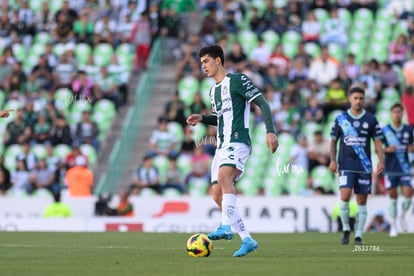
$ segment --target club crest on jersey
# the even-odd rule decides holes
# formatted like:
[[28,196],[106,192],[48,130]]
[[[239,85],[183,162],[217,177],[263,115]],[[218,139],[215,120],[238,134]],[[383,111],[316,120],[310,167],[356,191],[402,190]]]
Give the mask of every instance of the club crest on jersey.
[[409,133],[408,132],[404,132],[403,134],[403,138],[409,138]]
[[368,129],[369,127],[368,123],[366,122],[365,121],[362,125],[362,126],[364,129]]
[[360,126],[360,122],[358,121],[353,121],[353,125],[356,129],[357,128]]
[[228,93],[228,87],[226,86],[224,86],[222,90],[223,91],[223,95],[224,95]]

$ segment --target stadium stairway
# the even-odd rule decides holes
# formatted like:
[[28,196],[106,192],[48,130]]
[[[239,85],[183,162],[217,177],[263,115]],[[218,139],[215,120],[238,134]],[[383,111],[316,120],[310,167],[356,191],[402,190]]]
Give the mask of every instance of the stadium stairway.
[[142,159],[149,148],[149,140],[153,132],[157,128],[158,122],[158,117],[163,114],[166,103],[171,99],[172,92],[176,88],[175,79],[175,74],[176,67],[174,63],[169,64],[163,64],[159,73],[157,82],[153,90],[149,105],[148,111],[142,119],[142,122],[136,142],[126,169],[122,179],[119,185],[120,189],[129,187],[133,173],[141,163]]

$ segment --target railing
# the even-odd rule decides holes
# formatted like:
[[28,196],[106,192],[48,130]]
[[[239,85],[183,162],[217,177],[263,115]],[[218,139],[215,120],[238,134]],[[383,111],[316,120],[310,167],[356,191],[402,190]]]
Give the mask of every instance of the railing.
[[153,44],[148,62],[148,70],[141,75],[136,91],[134,104],[131,106],[123,123],[121,136],[117,138],[108,161],[108,167],[107,172],[101,175],[94,193],[96,195],[104,193],[109,194],[113,194],[117,192],[119,182],[122,178],[132,151],[139,133],[140,128],[144,115],[147,110],[149,101],[151,96],[154,85],[158,76],[159,68],[162,63],[162,49],[160,40],[157,39]]

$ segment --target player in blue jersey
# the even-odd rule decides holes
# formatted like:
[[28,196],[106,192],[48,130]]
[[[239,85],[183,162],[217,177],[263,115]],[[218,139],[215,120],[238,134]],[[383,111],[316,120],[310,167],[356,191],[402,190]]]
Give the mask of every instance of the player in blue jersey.
[[209,94],[212,108],[212,115],[191,114],[187,119],[187,124],[194,125],[200,122],[217,126],[217,148],[212,162],[211,171],[212,190],[215,201],[222,211],[221,223],[217,230],[207,235],[211,240],[225,239],[229,240],[233,238],[232,226],[242,239],[241,248],[234,253],[234,257],[241,257],[257,249],[258,245],[248,232],[238,212],[236,205],[236,193],[235,182],[241,178],[247,160],[251,152],[251,143],[249,133],[250,102],[252,102],[259,106],[266,126],[266,141],[268,147],[273,154],[279,146],[273,123],[269,105],[259,90],[246,75],[227,73],[224,67],[224,54],[222,48],[216,44],[202,48],[199,53],[202,69],[208,77],[213,77],[216,83],[211,89]]
[[411,204],[411,200],[413,193],[411,185],[410,164],[408,154],[410,152],[414,152],[413,137],[413,131],[412,127],[402,123],[403,107],[400,103],[396,103],[391,108],[391,123],[383,128],[383,140],[385,156],[385,186],[388,192],[390,199],[390,204],[389,209],[391,220],[390,236],[394,237],[398,235],[396,226],[397,212],[397,202],[398,194],[397,189],[400,185],[402,194],[404,198],[402,204],[402,215],[400,216],[401,228],[403,232],[407,232],[407,226],[404,217]]
[[[358,207],[357,221],[354,244],[359,245],[363,244],[362,237],[367,216],[367,210],[366,206],[368,194],[371,194],[372,173],[371,152],[370,143],[372,138],[374,141],[376,154],[378,155],[377,174],[381,174],[384,169],[384,159],[381,141],[383,135],[382,130],[375,116],[369,113],[363,108],[365,103],[365,90],[359,87],[354,87],[350,89],[348,98],[351,108],[337,116],[331,131],[331,160],[329,168],[333,173],[338,172],[340,195],[340,215],[343,225],[343,235],[341,241],[342,244],[348,244],[350,235],[349,216],[349,201],[354,190]],[[337,143],[339,140],[339,148],[338,161],[336,161],[337,153]]]

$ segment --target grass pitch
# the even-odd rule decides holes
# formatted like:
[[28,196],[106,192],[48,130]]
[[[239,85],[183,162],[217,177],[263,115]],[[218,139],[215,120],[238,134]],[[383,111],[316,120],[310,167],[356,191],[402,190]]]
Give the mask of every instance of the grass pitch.
[[390,238],[385,234],[365,234],[366,245],[357,247],[352,244],[340,245],[340,234],[305,233],[301,234],[255,234],[254,238],[259,242],[259,250],[241,258],[236,258],[232,256],[240,245],[240,238],[236,236],[233,241],[214,241],[212,256],[204,258],[193,258],[188,256],[185,247],[186,241],[190,234],[164,233],[52,233],[0,232],[0,275],[75,275],[79,276],[100,275],[223,275],[342,275],[352,276],[357,275],[412,275],[414,268],[414,235],[410,234],[400,235],[395,238]]

